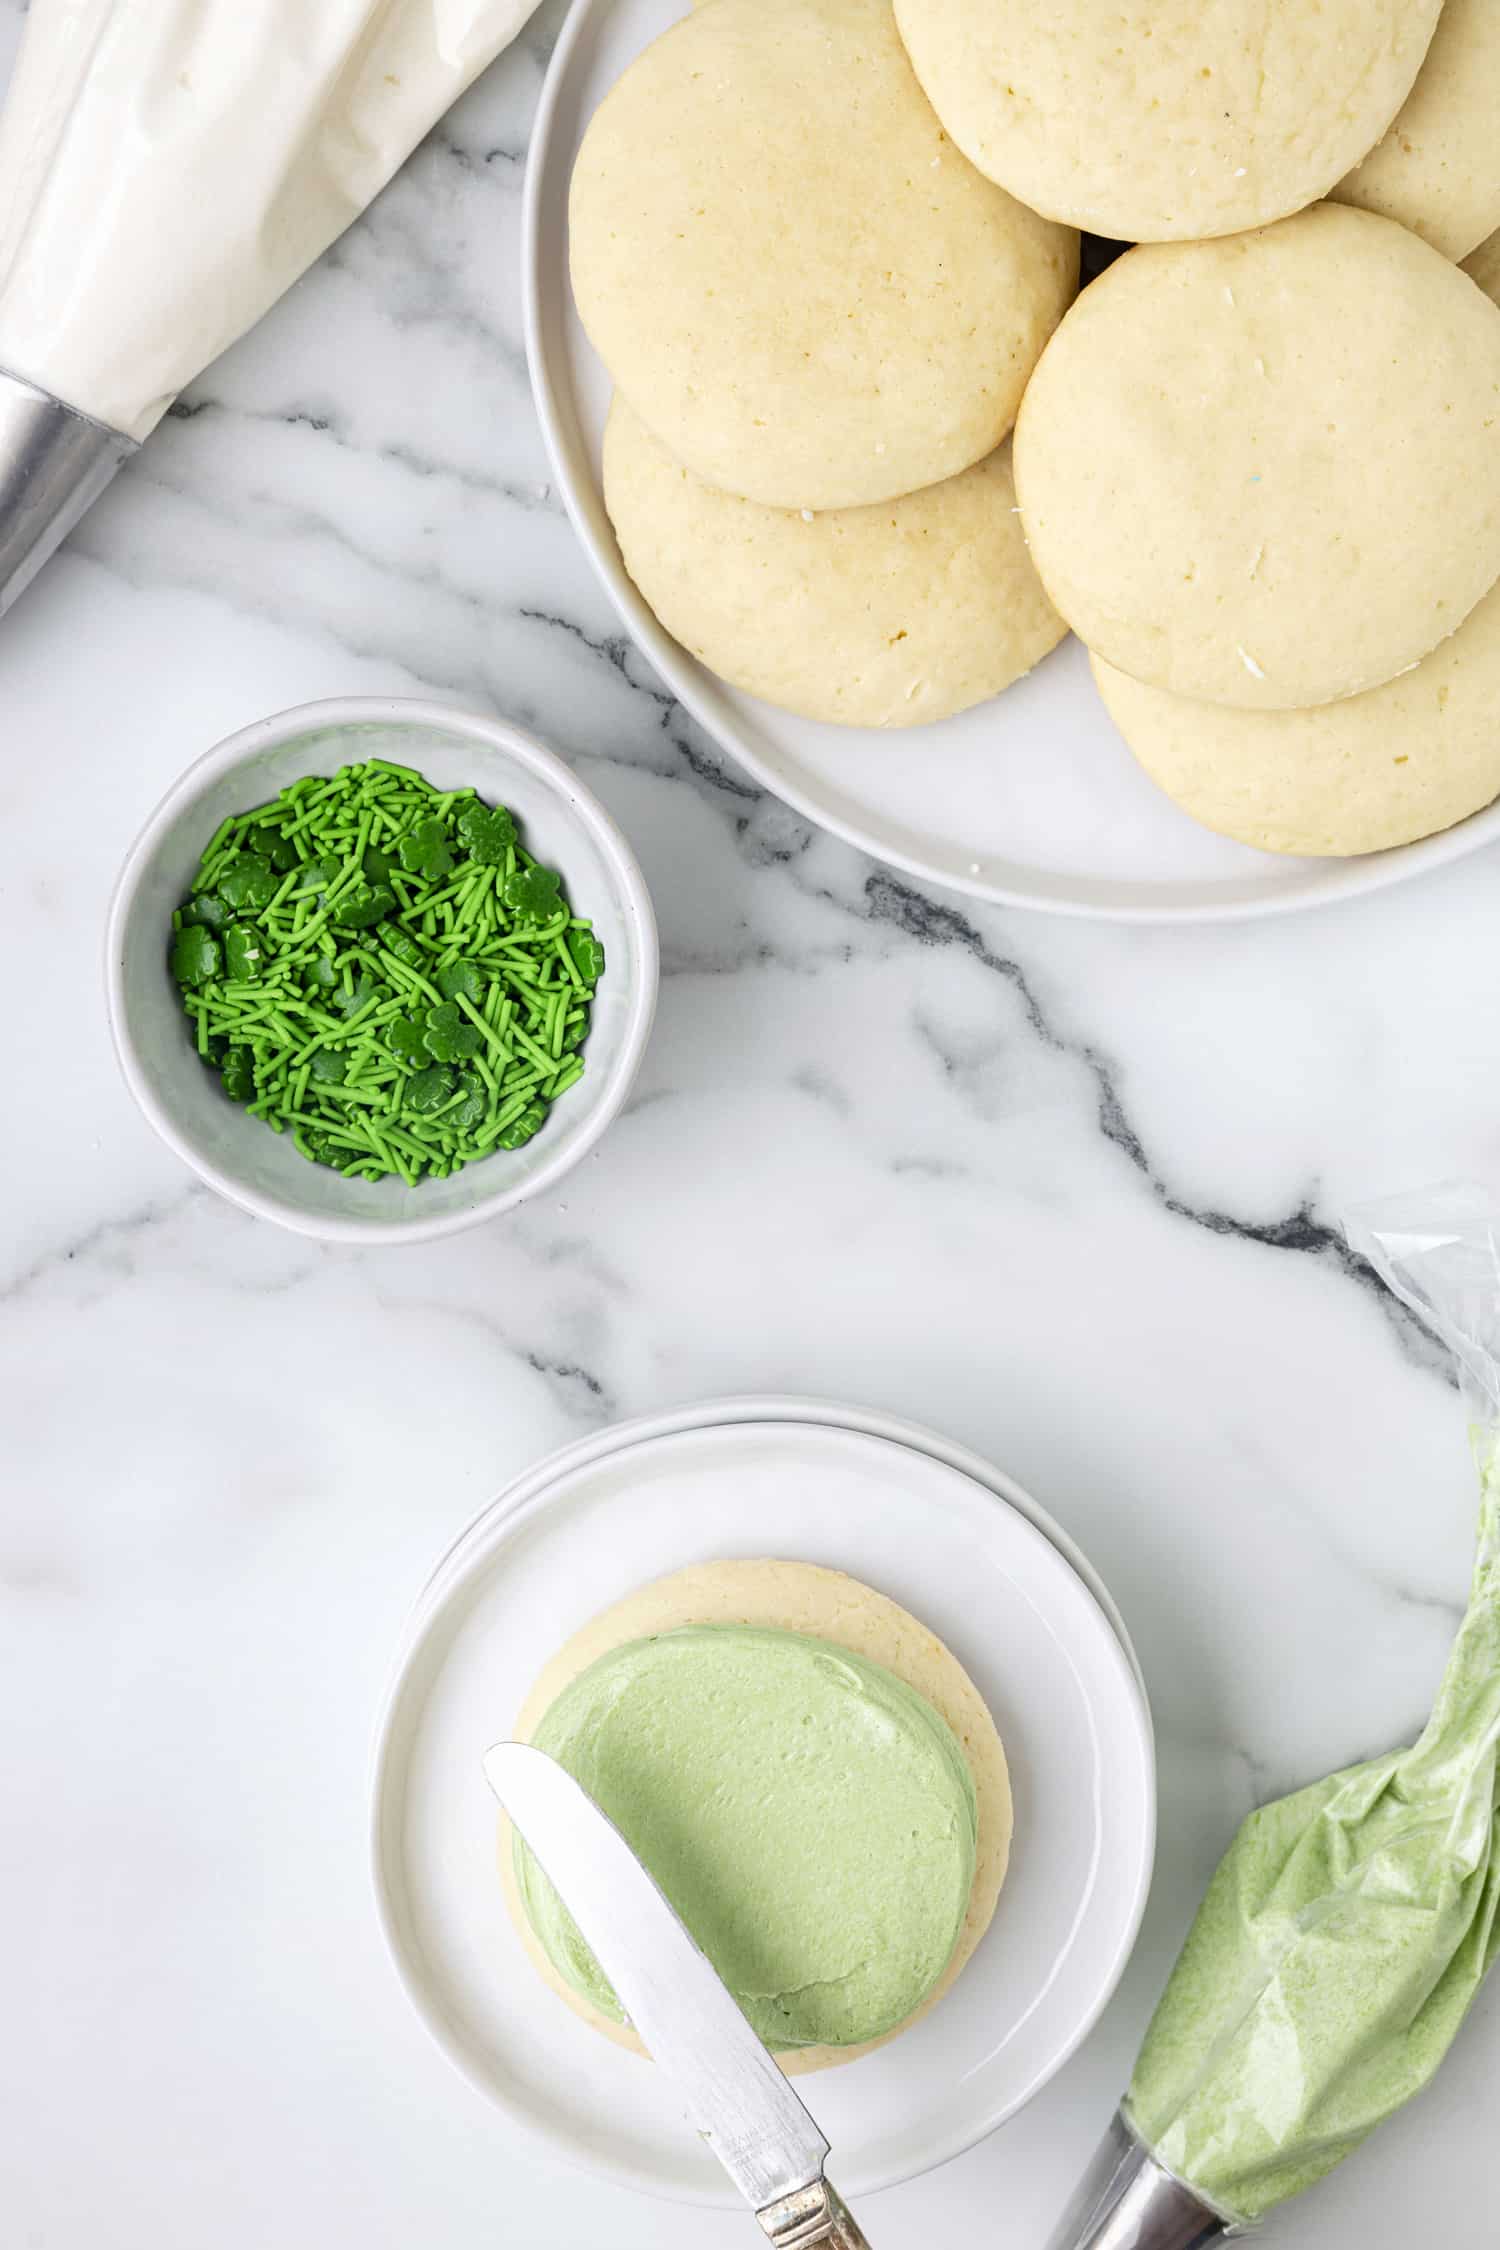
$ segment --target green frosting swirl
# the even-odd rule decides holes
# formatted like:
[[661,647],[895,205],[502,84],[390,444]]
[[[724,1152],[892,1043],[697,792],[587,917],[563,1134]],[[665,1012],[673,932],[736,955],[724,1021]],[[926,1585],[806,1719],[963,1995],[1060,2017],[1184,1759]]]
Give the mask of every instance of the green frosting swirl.
[[[918,2007],[942,1975],[962,1927],[976,1864],[977,1809],[973,1781],[958,1739],[925,1699],[882,1666],[814,1637],[747,1626],[691,1626],[616,1648],[580,1675],[550,1705],[532,1739],[571,1772],[620,1829],[712,1961],[761,2038],[775,2047],[852,2046],[895,2028]],[[559,1975],[605,2015],[624,2020],[614,1992],[546,1877],[517,1838],[515,1872],[531,1925]]]

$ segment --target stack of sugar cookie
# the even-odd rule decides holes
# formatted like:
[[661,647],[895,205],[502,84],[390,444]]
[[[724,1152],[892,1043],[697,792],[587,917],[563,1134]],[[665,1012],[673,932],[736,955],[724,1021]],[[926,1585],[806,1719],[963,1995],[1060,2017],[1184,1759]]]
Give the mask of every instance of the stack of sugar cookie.
[[[1199,821],[1267,849],[1325,854],[1377,850],[1448,826],[1500,794],[1500,66],[1500,0],[1059,0],[710,0],[641,56],[602,105],[582,144],[571,203],[573,283],[582,319],[618,388],[605,446],[605,497],[629,572],[667,629],[726,679],[811,717],[884,727],[934,719],[998,693],[1073,628],[1116,725],[1147,772]],[[1134,245],[1075,299],[1079,229]]]
[[1029,373],[1077,288],[1078,234],[1034,215],[955,151],[916,83],[886,0],[713,0],[655,41],[618,82],[592,120],[577,159],[570,199],[571,276],[582,322],[617,386],[605,449],[605,498],[629,572],[665,627],[714,670],[744,688],[809,716],[859,725],[904,726],[942,717],[999,692],[1056,644],[1065,628],[1041,592],[1019,528],[1007,441]]

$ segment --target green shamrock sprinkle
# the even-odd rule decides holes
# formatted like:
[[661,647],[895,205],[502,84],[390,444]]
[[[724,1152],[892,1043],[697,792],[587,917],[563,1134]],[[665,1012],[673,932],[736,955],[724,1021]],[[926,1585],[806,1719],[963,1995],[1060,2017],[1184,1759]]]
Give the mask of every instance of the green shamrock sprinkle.
[[425,1115],[443,1106],[454,1092],[456,1084],[455,1072],[443,1065],[432,1064],[418,1072],[408,1081],[406,1089],[406,1105],[418,1115]]
[[466,1059],[476,1053],[481,1043],[481,1033],[462,1016],[456,1001],[446,1001],[428,1012],[422,1038],[428,1053],[439,1062],[452,1062]]
[[190,926],[178,930],[171,952],[171,970],[178,984],[184,986],[202,986],[218,976],[222,959],[221,947],[209,930],[200,926]]
[[553,871],[534,865],[514,870],[506,879],[503,888],[504,903],[520,921],[539,923],[554,917],[559,904],[561,878]]
[[469,959],[461,958],[439,968],[436,979],[439,989],[446,1000],[456,1001],[461,997],[477,1005],[483,1001],[488,983],[485,973],[478,963]]
[[225,900],[214,892],[207,892],[191,901],[182,911],[181,919],[184,926],[199,926],[221,936],[231,923],[232,911]]
[[517,837],[514,819],[505,808],[488,808],[472,802],[459,813],[456,823],[457,834],[462,848],[475,863],[481,866],[493,866],[503,864]]
[[380,921],[395,907],[394,893],[384,884],[372,884],[360,879],[338,899],[333,909],[334,919],[342,927],[350,929],[367,929]]
[[420,967],[427,958],[420,944],[399,926],[393,926],[382,933],[382,943],[400,962],[409,967]]
[[260,975],[265,959],[265,950],[260,933],[253,923],[236,923],[228,929],[224,942],[226,973],[234,981],[252,981]]
[[546,1113],[545,1105],[540,1102],[532,1102],[502,1130],[498,1137],[498,1146],[507,1150],[514,1150],[533,1138],[544,1121]]
[[[362,969],[357,972],[347,990],[341,984],[333,994],[331,1004],[336,1011],[347,1020],[360,1016],[389,997],[389,988],[382,983],[371,980]],[[333,982],[338,985],[338,971],[335,963]]]
[[221,876],[218,886],[222,898],[236,914],[255,912],[269,905],[278,887],[278,879],[270,861],[257,851],[242,853]]
[[399,843],[399,854],[402,866],[408,872],[429,881],[435,880],[451,872],[454,862],[441,819],[430,817],[420,821]]
[[254,1056],[248,1048],[241,1046],[230,1046],[222,1063],[221,1076],[224,1089],[229,1098],[243,1106],[255,1097]]
[[596,982],[603,973],[605,965],[604,947],[590,929],[579,927],[569,931],[566,942],[575,966],[586,982]]
[[413,1019],[398,1017],[386,1027],[386,1042],[392,1053],[403,1061],[414,1064],[424,1063],[429,1055],[425,1043],[426,1011],[420,1011]]
[[481,1085],[473,1085],[465,1092],[460,1103],[448,1112],[446,1121],[457,1134],[471,1133],[483,1124],[488,1114],[488,1102],[485,1090]]
[[210,840],[191,891],[173,918],[168,967],[181,996],[193,1048],[233,1102],[247,1106],[303,1158],[362,1181],[397,1175],[409,1188],[527,1143],[578,1077],[604,951],[587,922],[574,917],[557,873],[532,861],[506,808],[485,806],[471,791],[439,792],[412,769],[373,759],[291,784],[273,803],[226,819]]

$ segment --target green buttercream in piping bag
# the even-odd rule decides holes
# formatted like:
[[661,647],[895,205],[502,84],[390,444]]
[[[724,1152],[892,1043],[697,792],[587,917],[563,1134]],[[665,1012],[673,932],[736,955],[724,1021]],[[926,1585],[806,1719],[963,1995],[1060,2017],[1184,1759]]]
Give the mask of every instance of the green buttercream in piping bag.
[[[855,2045],[893,2029],[917,2008],[943,1974],[964,1920],[976,1863],[976,1792],[961,1745],[923,1696],[880,1665],[816,1637],[762,1627],[688,1626],[613,1649],[564,1688],[537,1725],[532,1739],[577,1778],[625,1836],[703,1948],[760,2036],[773,2046]],[[518,1837],[514,1864],[528,1918],[559,1975],[604,2014],[623,2021],[617,1998],[552,1886]]]
[[1324,2176],[1434,2076],[1500,1947],[1500,1272],[1500,1200],[1473,1188],[1450,1187],[1365,1210],[1349,1223],[1350,1242],[1453,1349],[1471,1408],[1483,1497],[1472,1595],[1427,1725],[1413,1746],[1349,1768],[1254,1813],[1239,1831],[1212,1883],[1147,2034],[1125,2102],[1125,2119],[1158,2162],[1227,2219],[1250,2223]]

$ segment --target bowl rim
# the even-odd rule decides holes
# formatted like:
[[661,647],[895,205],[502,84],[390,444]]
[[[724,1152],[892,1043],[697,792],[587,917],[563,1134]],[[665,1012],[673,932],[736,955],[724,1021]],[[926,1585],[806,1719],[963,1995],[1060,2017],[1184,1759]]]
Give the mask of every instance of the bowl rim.
[[[587,1156],[619,1113],[633,1085],[654,1021],[659,978],[659,943],[650,893],[634,853],[613,817],[564,761],[534,737],[505,720],[433,699],[397,695],[314,699],[252,721],[198,756],[180,773],[145,820],[126,855],[113,889],[105,925],[106,1008],[111,1041],[122,1076],[140,1111],[173,1153],[222,1198],[251,1215],[313,1239],[371,1246],[438,1240],[491,1220],[546,1190]],[[442,1216],[378,1219],[338,1215],[318,1217],[248,1184],[204,1154],[183,1131],[147,1079],[127,1014],[124,981],[125,933],[142,881],[165,832],[181,813],[250,756],[316,730],[403,722],[446,731],[516,760],[562,799],[608,863],[636,948],[622,1045],[576,1141],[529,1176],[524,1185],[498,1189]]]

